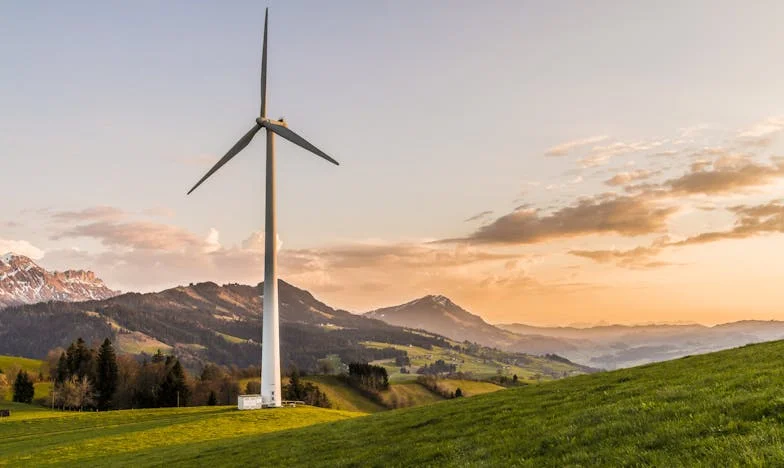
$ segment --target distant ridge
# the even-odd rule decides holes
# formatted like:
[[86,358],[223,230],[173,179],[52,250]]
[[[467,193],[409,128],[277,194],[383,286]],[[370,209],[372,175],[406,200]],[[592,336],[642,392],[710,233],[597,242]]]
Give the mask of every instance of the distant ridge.
[[118,295],[119,291],[110,290],[92,271],[78,270],[68,270],[61,272],[50,272],[41,267],[28,257],[11,253],[0,256],[0,308],[18,305],[50,301],[60,301],[73,302],[105,299]]
[[377,319],[393,325],[424,330],[442,335],[458,341],[469,341],[510,351],[540,354],[547,353],[560,353],[577,348],[575,344],[563,339],[532,334],[522,336],[487,323],[480,316],[473,314],[442,295],[428,295],[401,305],[377,309],[363,314],[367,317]]

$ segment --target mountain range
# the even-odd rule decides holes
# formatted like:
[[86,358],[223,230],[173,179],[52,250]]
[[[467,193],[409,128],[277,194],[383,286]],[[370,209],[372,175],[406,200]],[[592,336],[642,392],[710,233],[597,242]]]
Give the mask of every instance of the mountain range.
[[555,337],[526,333],[522,334],[500,328],[485,322],[480,316],[473,314],[441,295],[429,295],[400,305],[378,309],[362,314],[366,317],[377,319],[393,325],[416,329],[421,329],[442,335],[458,341],[468,341],[513,352],[521,352],[538,354],[555,353],[576,349],[578,345],[577,340],[567,340]]
[[784,321],[743,321],[711,326],[695,324],[643,325],[612,325],[588,327],[541,327],[518,323],[493,325],[456,304],[444,296],[430,295],[400,305],[373,310],[363,315],[399,326],[428,331],[459,341],[466,340],[507,351],[539,354],[550,353],[560,355],[576,363],[596,368],[611,369],[627,367],[756,343],[784,338]]
[[[280,286],[282,348],[284,363],[304,369],[315,369],[319,359],[335,353],[345,360],[370,360],[393,357],[404,352],[392,348],[376,349],[363,346],[362,342],[380,342],[392,345],[433,346],[451,346],[447,340],[474,343],[513,354],[555,354],[583,366],[607,369],[626,367],[761,342],[784,338],[784,321],[743,321],[709,327],[697,324],[644,325],[608,325],[589,327],[541,327],[517,323],[493,325],[441,295],[428,295],[400,305],[373,310],[360,315],[333,308],[319,301],[308,292],[281,281]],[[130,293],[119,295],[88,271],[47,272],[26,256],[8,254],[0,257],[0,352],[41,358],[52,347],[65,346],[80,336],[89,341],[111,336],[122,352],[137,353],[172,349],[193,365],[206,361],[244,366],[258,363],[262,287],[233,284],[198,283],[148,294]],[[411,330],[422,330],[429,333],[416,333]]]
[[107,299],[119,293],[108,288],[101,279],[97,278],[93,272],[81,270],[68,270],[61,272],[50,272],[41,267],[28,257],[8,253],[0,257],[0,308],[17,305],[51,301],[81,301]]
[[[108,336],[122,353],[151,355],[159,350],[175,353],[187,368],[198,371],[205,362],[244,367],[259,364],[261,352],[260,345],[263,284],[256,286],[233,284],[219,285],[208,281],[146,294],[128,293],[101,300],[78,302],[49,302],[8,307],[0,310],[0,353],[40,358],[56,347],[65,348],[79,336],[89,343],[97,343]],[[294,366],[305,372],[319,371],[319,360],[335,354],[345,363],[395,359],[406,356],[408,347],[428,349],[435,347],[450,349],[464,348],[478,359],[487,358],[487,348],[458,344],[439,335],[404,328],[328,306],[308,292],[279,280],[281,348],[281,361],[284,369]],[[538,372],[559,377],[566,374],[588,372],[594,369],[572,364],[558,356],[545,356],[536,360]],[[530,354],[512,353],[488,353],[505,364],[525,367],[533,362]]]

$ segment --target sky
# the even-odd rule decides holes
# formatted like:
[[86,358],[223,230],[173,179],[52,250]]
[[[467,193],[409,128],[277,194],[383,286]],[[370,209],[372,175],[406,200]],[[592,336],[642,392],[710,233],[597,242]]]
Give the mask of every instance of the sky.
[[270,6],[268,115],[286,118],[289,126],[342,163],[337,168],[282,140],[277,140],[279,261],[282,278],[308,290],[332,306],[358,312],[408,301],[425,294],[443,294],[489,321],[551,325],[609,323],[694,322],[710,324],[745,319],[783,319],[784,220],[784,39],[782,2],[553,2],[277,1],[265,2],[147,1],[132,2],[5,2],[0,5],[0,175],[4,196],[0,209],[0,249],[30,256],[47,269],[92,269],[111,287],[125,291],[154,291],[198,281],[257,283],[263,279],[264,135],[188,197],[184,193],[251,127],[258,113],[260,56],[264,8]]

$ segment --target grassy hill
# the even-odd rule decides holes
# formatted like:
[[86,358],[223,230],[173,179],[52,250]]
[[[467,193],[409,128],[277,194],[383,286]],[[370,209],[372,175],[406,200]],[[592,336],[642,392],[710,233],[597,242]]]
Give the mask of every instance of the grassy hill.
[[[123,465],[154,463],[187,466],[199,465],[404,466],[494,466],[633,465],[684,466],[781,465],[784,458],[784,342],[773,342],[611,372],[580,376],[417,407],[357,417],[355,413],[307,408],[244,412],[223,408],[192,408],[180,410],[150,410],[92,414],[32,412],[33,420],[0,421],[0,464],[63,462]],[[108,442],[119,448],[109,456],[104,449]]]
[[0,403],[0,408],[11,408],[12,418],[0,420],[0,466],[71,464],[105,465],[110,463],[114,466],[156,464],[163,460],[173,460],[198,456],[198,452],[190,452],[184,447],[196,441],[222,445],[226,439],[241,439],[258,436],[264,433],[355,417],[362,413],[318,409],[309,407],[285,408],[278,411],[238,411],[233,407],[210,407],[171,409],[131,410],[98,413],[58,412],[21,404]]
[[6,371],[11,368],[15,367],[37,375],[41,367],[42,361],[34,359],[14,356],[0,355],[0,370]]
[[[448,364],[456,364],[458,372],[467,373],[478,379],[486,379],[499,375],[504,375],[511,378],[515,373],[521,381],[534,382],[541,380],[549,380],[579,373],[583,370],[571,363],[550,359],[544,356],[520,355],[498,352],[496,356],[481,357],[445,347],[433,346],[429,349],[416,346],[408,346],[374,342],[364,342],[364,346],[373,349],[391,348],[406,352],[410,360],[412,373],[402,374],[394,359],[382,359],[374,361],[373,364],[384,366],[388,371],[391,383],[416,381],[417,374],[413,373],[417,368],[433,363],[438,360],[443,360]],[[491,352],[485,348],[483,352]]]
[[[9,385],[5,392],[0,387],[0,401],[11,401],[13,396],[11,386],[15,378],[15,374],[18,369],[24,370],[31,374],[34,379],[37,376],[43,363],[41,360],[32,359],[14,356],[0,355],[0,367],[6,375]],[[34,401],[40,404],[44,403],[49,395],[51,387],[51,383],[47,382],[36,382],[34,385],[35,390],[34,397]]]
[[388,409],[366,397],[343,381],[335,376],[308,376],[303,378],[303,382],[311,382],[318,386],[326,395],[334,409],[370,413],[382,411]]

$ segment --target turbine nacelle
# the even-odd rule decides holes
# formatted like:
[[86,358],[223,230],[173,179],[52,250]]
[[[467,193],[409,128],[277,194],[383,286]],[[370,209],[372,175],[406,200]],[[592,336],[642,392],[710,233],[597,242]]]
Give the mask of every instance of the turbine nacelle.
[[255,120],[258,125],[266,128],[266,124],[269,123],[276,125],[287,127],[288,127],[283,117],[277,120],[267,119],[269,118],[267,118],[260,117]]

